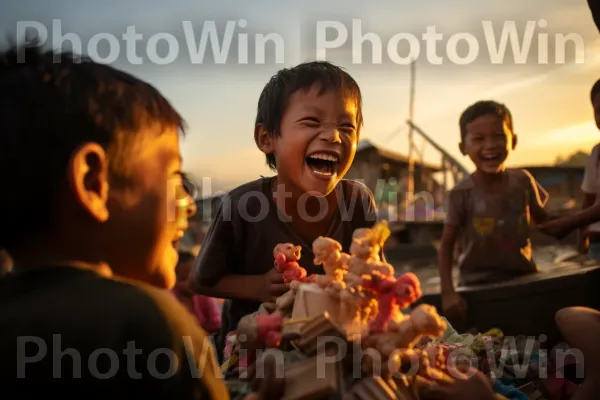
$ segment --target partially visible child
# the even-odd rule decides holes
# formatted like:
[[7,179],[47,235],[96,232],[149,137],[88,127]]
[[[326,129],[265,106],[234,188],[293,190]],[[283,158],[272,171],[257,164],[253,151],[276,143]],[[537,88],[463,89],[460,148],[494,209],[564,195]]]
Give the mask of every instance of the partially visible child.
[[217,368],[208,336],[168,291],[175,283],[176,245],[185,228],[181,215],[188,215],[187,196],[182,194],[180,138],[184,120],[168,101],[151,85],[112,67],[68,54],[46,51],[34,43],[27,43],[0,51],[0,184],[4,191],[0,197],[0,248],[6,249],[14,261],[14,272],[0,281],[0,367],[3,397],[39,398],[57,396],[76,398],[229,399],[229,394]]
[[548,218],[544,208],[548,195],[527,171],[518,169],[507,169],[504,164],[517,143],[517,137],[514,133],[512,115],[505,105],[492,101],[479,101],[467,108],[462,114],[459,123],[461,136],[460,151],[472,160],[476,167],[476,171],[453,188],[449,195],[446,219],[439,254],[439,263],[444,314],[450,319],[464,321],[468,305],[455,289],[452,276],[455,243],[459,239],[462,252],[459,257],[460,285],[496,282],[539,271],[533,259],[530,238],[531,220],[539,224]]
[[[587,162],[581,187],[583,194],[582,211],[596,205],[600,204],[600,196],[597,195],[600,191],[600,143],[594,146],[589,157]],[[594,259],[600,260],[600,222],[596,222],[585,228],[580,228],[578,234],[578,249],[580,253],[585,254]],[[596,125],[600,130],[600,80],[596,81],[591,90],[590,99],[593,108]]]
[[[581,211],[577,213],[550,221],[539,228],[545,232],[558,238],[562,238],[574,230],[579,230],[578,241],[578,250],[582,253],[586,254],[593,259],[600,260],[600,196],[597,195],[600,193],[600,143],[593,147],[587,163],[581,188],[584,195]],[[590,94],[590,99],[593,109],[596,125],[600,130],[600,79],[593,84]]]
[[177,280],[173,292],[177,298],[189,311],[197,320],[199,325],[207,332],[212,333],[220,328],[221,322],[219,311],[215,299],[199,294],[194,293],[189,286],[189,277],[193,269],[196,256],[190,252],[179,250],[179,261],[176,268],[176,274]]
[[579,350],[583,356],[583,360],[576,360],[584,365],[584,376],[579,378],[584,378],[584,382],[580,384],[571,400],[579,400],[596,399],[600,398],[600,347],[597,342],[600,335],[600,312],[593,309],[582,307],[570,307],[559,310],[556,314],[556,323],[562,335],[571,348]]
[[274,267],[273,250],[277,244],[289,242],[302,246],[302,255],[299,263],[310,274],[323,273],[323,269],[313,264],[312,242],[319,236],[328,236],[340,242],[348,253],[354,229],[372,226],[378,218],[372,193],[361,183],[342,179],[352,164],[363,120],[361,91],[353,78],[339,67],[326,62],[310,62],[279,71],[266,85],[259,98],[254,134],[256,145],[265,155],[267,163],[278,175],[249,182],[233,190],[225,197],[207,234],[201,250],[191,284],[198,292],[212,297],[228,299],[223,308],[222,327],[217,343],[217,349],[223,349],[225,335],[236,328],[240,318],[257,310],[261,302],[270,302],[288,290],[282,275]]

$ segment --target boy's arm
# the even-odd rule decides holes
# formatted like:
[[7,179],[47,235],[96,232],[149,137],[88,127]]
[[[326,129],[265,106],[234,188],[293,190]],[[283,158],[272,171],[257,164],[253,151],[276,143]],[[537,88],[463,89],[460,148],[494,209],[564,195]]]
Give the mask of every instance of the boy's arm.
[[526,180],[527,189],[529,193],[529,205],[531,216],[536,225],[542,224],[548,221],[550,218],[544,206],[548,203],[549,194],[529,172],[525,170],[522,170]]
[[237,247],[241,241],[236,232],[235,222],[239,224],[238,217],[231,212],[237,208],[231,206],[231,201],[227,196],[223,201],[212,224],[208,231],[196,262],[195,267],[190,276],[189,283],[191,289],[196,292],[210,297],[232,299],[243,299],[255,301],[265,301],[265,275],[243,275],[239,273],[238,251]]
[[[267,296],[269,290],[266,284],[264,275],[249,275],[229,274],[222,277],[213,285],[204,285],[196,283],[192,283],[193,290],[200,294],[211,297],[227,299],[232,299],[249,300],[259,302],[273,301],[273,296]],[[282,282],[281,287],[287,288]]]
[[600,205],[594,205],[596,197],[595,193],[597,182],[597,165],[599,158],[598,153],[600,145],[596,145],[593,149],[588,160],[585,170],[581,188],[584,193],[584,198],[581,211],[575,214],[560,218],[549,222],[540,227],[542,231],[551,236],[561,239],[577,228],[582,230],[591,224],[600,220]]
[[454,324],[465,322],[467,311],[467,305],[465,301],[456,291],[454,287],[452,270],[453,266],[455,245],[461,228],[466,222],[466,213],[463,191],[454,189],[448,194],[448,204],[446,217],[439,252],[439,268],[441,289],[442,307],[443,314]]
[[451,293],[455,291],[453,283],[452,271],[454,256],[454,250],[458,233],[458,228],[457,226],[445,224],[440,244],[440,247],[438,256],[441,290],[442,294],[447,293]]
[[[594,205],[596,199],[596,195],[598,178],[597,174],[598,162],[598,151],[599,147],[597,144],[592,150],[590,156],[587,161],[586,167],[584,171],[584,175],[582,180],[581,189],[584,194],[581,209],[584,210]],[[585,227],[579,228],[578,242],[578,246],[582,251],[585,246],[586,239],[584,231]]]
[[456,242],[460,228],[464,223],[465,219],[464,204],[463,195],[461,191],[455,189],[448,192],[447,208],[442,237],[440,243],[438,258],[441,288],[442,294],[455,292],[452,277],[452,270],[454,258],[454,251]]

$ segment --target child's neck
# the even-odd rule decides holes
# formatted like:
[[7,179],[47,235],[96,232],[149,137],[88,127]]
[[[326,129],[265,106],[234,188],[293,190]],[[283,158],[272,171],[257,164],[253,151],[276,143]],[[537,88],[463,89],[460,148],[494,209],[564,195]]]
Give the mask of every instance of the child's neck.
[[307,241],[311,242],[315,237],[327,235],[338,206],[336,192],[335,190],[325,197],[314,197],[295,189],[293,186],[285,183],[276,178],[272,189],[273,197],[279,211],[284,215],[294,232]]
[[502,191],[506,183],[507,174],[505,169],[500,172],[491,174],[492,173],[486,173],[479,170],[476,170],[473,176],[475,183],[482,188],[487,191],[492,192]]

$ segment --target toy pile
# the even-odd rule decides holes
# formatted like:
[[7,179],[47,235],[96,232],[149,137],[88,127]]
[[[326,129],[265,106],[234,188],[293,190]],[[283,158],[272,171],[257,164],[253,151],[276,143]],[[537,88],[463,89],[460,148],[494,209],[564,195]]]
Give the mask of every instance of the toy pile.
[[297,263],[301,256],[301,248],[288,243],[278,245],[274,250],[275,265],[291,288],[273,303],[264,303],[257,312],[246,316],[240,320],[236,331],[229,336],[225,355],[228,360],[221,369],[230,377],[236,374],[238,379],[243,379],[246,371],[257,370],[264,357],[271,354],[283,364],[285,380],[284,400],[300,400],[330,398],[359,399],[418,399],[418,382],[424,379],[449,377],[445,371],[446,365],[444,354],[434,346],[418,346],[424,340],[442,337],[448,325],[431,305],[420,305],[407,314],[402,313],[421,297],[420,283],[415,275],[410,272],[395,278],[393,267],[380,259],[380,252],[390,233],[387,223],[383,221],[371,229],[359,229],[354,232],[349,254],[343,253],[341,244],[329,238],[320,237],[313,242],[314,264],[323,266],[325,274],[308,276],[306,271]]

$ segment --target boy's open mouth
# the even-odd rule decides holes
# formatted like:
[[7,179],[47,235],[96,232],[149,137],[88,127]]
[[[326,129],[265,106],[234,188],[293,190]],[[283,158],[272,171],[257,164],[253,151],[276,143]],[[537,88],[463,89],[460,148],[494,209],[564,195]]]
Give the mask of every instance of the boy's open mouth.
[[174,238],[171,243],[172,243],[173,248],[178,249],[182,238],[183,238],[184,234],[185,233],[181,231],[179,232],[178,232]]
[[497,153],[495,154],[485,154],[481,156],[481,160],[486,161],[500,161],[501,159],[501,154]]
[[330,177],[337,176],[337,172],[340,159],[338,155],[331,153],[321,152],[317,152],[319,153],[314,153],[306,157],[306,163],[312,171],[318,175],[321,175],[325,177]]

